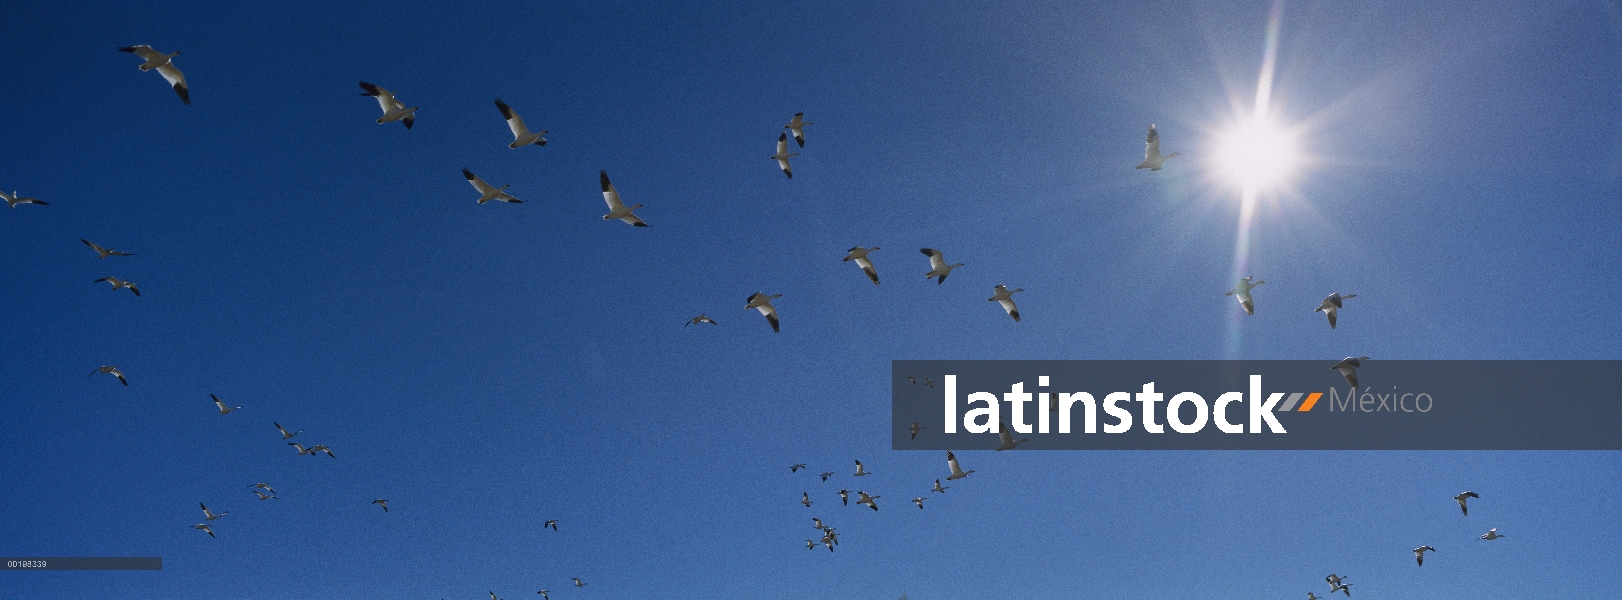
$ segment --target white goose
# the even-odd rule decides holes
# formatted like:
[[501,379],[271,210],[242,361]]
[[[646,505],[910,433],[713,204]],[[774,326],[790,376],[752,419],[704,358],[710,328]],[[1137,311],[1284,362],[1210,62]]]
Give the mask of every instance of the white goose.
[[770,300],[781,297],[781,294],[775,294],[770,296],[766,296],[762,293],[758,291],[747,298],[746,310],[751,309],[757,310],[764,315],[775,332],[780,332],[780,325],[777,310],[771,305]]
[[1426,551],[1434,552],[1436,550],[1432,547],[1427,545],[1413,549],[1419,567],[1423,565],[1423,553]]
[[911,432],[911,438],[909,439],[915,440],[918,434],[922,429],[921,422],[915,421],[907,430]]
[[804,126],[813,124],[815,123],[803,120],[804,112],[795,113],[790,123],[783,127],[789,129],[792,133],[799,147],[803,148],[805,144],[803,129]]
[[98,253],[98,259],[104,259],[110,256],[133,256],[133,254],[116,250],[111,248],[104,248],[81,237],[81,241]]
[[1020,444],[1029,441],[1029,438],[1024,438],[1017,441],[1013,440],[1010,430],[1005,422],[999,420],[999,436],[1000,444],[996,451],[1001,451],[1014,449]]
[[122,280],[118,278],[109,276],[92,281],[93,283],[106,282],[110,283],[114,291],[123,288],[129,289],[137,296],[141,295],[137,286],[128,280]]
[[583,587],[587,584],[578,578],[573,578],[573,585],[577,587]]
[[1338,309],[1342,308],[1344,299],[1355,298],[1357,294],[1351,294],[1342,296],[1336,292],[1326,297],[1321,303],[1320,307],[1316,308],[1313,312],[1325,312],[1332,329],[1336,328]]
[[882,496],[871,496],[863,491],[858,491],[859,497],[857,503],[860,504],[867,505],[875,511],[879,510],[874,501]]
[[944,493],[947,488],[948,490],[950,486],[945,486],[943,487],[940,483],[940,479],[936,479],[934,482],[934,488],[930,491],[933,492]]
[[880,249],[879,247],[868,248],[864,248],[859,245],[848,250],[848,256],[841,260],[846,262],[854,260],[857,264],[868,277],[874,285],[879,285],[880,282],[875,269],[870,259],[867,257],[870,252]]
[[166,55],[155,50],[147,45],[137,45],[118,49],[124,52],[133,53],[146,61],[138,67],[143,72],[156,68],[185,104],[189,104],[189,92],[183,74],[172,62],[172,58],[179,55],[178,51]]
[[1238,281],[1234,287],[1224,294],[1227,296],[1237,296],[1237,299],[1247,314],[1254,314],[1254,304],[1251,292],[1252,289],[1267,282],[1265,280],[1252,282],[1253,277],[1247,276]]
[[462,171],[467,180],[481,195],[476,202],[481,205],[492,200],[510,203],[521,203],[524,202],[504,192],[511,184],[505,185],[498,188],[492,187],[465,167]]
[[798,153],[791,153],[787,152],[787,133],[781,134],[777,144],[777,153],[767,158],[776,160],[782,170],[788,178],[792,179],[792,171],[789,161],[789,157],[798,156]]
[[948,450],[947,460],[950,470],[950,474],[946,480],[954,480],[963,478],[976,471],[973,470],[965,471],[961,469],[958,461],[952,451]]
[[849,502],[848,497],[850,491],[846,489],[842,489],[837,492],[842,500],[842,504],[848,506]]
[[1470,498],[1480,498],[1479,494],[1472,491],[1466,491],[1454,497],[1461,509],[1461,510],[1465,516],[1468,516],[1467,500]]
[[302,456],[305,455],[312,455],[316,452],[313,448],[307,449],[300,444],[296,443],[288,442],[288,445],[292,446],[298,451],[298,455]]
[[812,506],[813,502],[809,500],[808,492],[802,492],[802,499],[801,503],[808,508]]
[[377,504],[381,506],[383,510],[387,513],[389,510],[387,503],[389,501],[386,499],[377,499],[372,502],[372,504]]
[[994,288],[994,295],[988,301],[998,301],[1002,307],[1016,322],[1020,322],[1020,317],[1018,309],[1011,294],[1024,291],[1021,287],[1013,290],[1008,290],[1003,284],[999,283]]
[[923,497],[915,497],[912,501],[921,509],[923,509]]
[[252,490],[258,497],[260,501],[271,499],[279,499],[278,497],[273,495],[260,492],[256,490]]
[[200,508],[204,511],[206,520],[211,521],[228,514],[228,510],[217,514],[213,513],[202,503],[200,503]]
[[257,488],[266,490],[272,494],[275,493],[273,489],[269,484],[264,482],[259,483],[251,484],[245,487],[252,488]]
[[1151,124],[1148,129],[1146,145],[1145,161],[1134,168],[1139,169],[1149,168],[1152,172],[1160,170],[1167,159],[1177,156],[1181,153],[1175,152],[1168,155],[1160,155],[1160,149],[1159,136],[1155,125]]
[[216,537],[212,531],[210,526],[206,524],[198,524],[190,527],[196,529],[201,530],[207,533],[211,538]]
[[242,408],[242,406],[228,407],[218,398],[214,394],[210,394],[213,401],[217,406],[219,410],[219,414],[223,415],[228,414],[233,411]]
[[547,140],[543,137],[549,131],[530,132],[525,125],[521,117],[499,98],[494,101],[514,136],[514,140],[508,147],[513,149],[532,144],[539,146],[546,146]]
[[1359,388],[1356,371],[1361,365],[1361,361],[1370,359],[1366,356],[1362,356],[1357,358],[1349,357],[1345,358],[1334,365],[1331,368],[1339,371],[1353,388]]
[[872,473],[865,470],[865,466],[858,460],[855,461],[856,469],[854,476],[866,476]]
[[360,82],[359,86],[363,88],[363,96],[375,97],[379,104],[383,114],[376,122],[381,124],[393,121],[401,121],[407,129],[411,129],[414,123],[414,114],[419,107],[406,107],[397,99],[392,91],[367,82]]
[[311,447],[309,450],[312,455],[317,452],[325,452],[329,457],[336,458],[335,455],[328,446],[319,444]]
[[819,475],[822,481],[827,481],[827,479],[835,474],[834,472],[824,472]]
[[87,377],[97,374],[108,374],[112,375],[120,381],[124,386],[128,386],[127,380],[118,366],[114,365],[112,366],[102,366],[88,375]]
[[964,263],[959,263],[947,265],[944,260],[944,256],[942,252],[938,250],[930,248],[921,248],[921,253],[929,257],[931,264],[931,270],[925,274],[926,279],[934,277],[938,277],[938,285],[943,284],[945,279],[954,268],[964,266]]
[[608,220],[618,219],[637,227],[650,227],[644,222],[633,213],[634,210],[643,206],[641,203],[627,208],[623,203],[608,177],[604,169],[600,174],[600,182],[603,196],[611,212],[602,218]]
[[1497,528],[1491,528],[1487,533],[1479,537],[1480,540],[1486,540],[1490,541],[1506,537],[1497,533]]
[[0,197],[6,201],[9,207],[14,209],[18,204],[35,204],[45,206],[49,203],[30,197],[19,197],[14,189],[12,194],[8,195],[0,191]]
[[289,439],[297,435],[303,431],[301,430],[294,432],[290,433],[284,428],[277,423],[273,422],[273,425],[278,429],[282,436],[282,439]]
[[714,325],[718,325],[715,321],[704,314],[701,314],[684,324],[684,327],[689,325],[701,323],[708,323]]

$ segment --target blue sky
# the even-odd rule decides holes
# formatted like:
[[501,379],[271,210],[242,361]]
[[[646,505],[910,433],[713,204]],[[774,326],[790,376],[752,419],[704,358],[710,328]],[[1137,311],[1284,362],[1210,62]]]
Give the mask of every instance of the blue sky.
[[[2,187],[52,203],[0,211],[0,324],[0,554],[164,556],[163,572],[0,573],[0,598],[69,598],[521,598],[549,588],[556,598],[1138,597],[1300,598],[1340,572],[1360,597],[1621,596],[1618,507],[1622,457],[1613,452],[963,452],[975,474],[917,510],[909,501],[946,473],[941,455],[889,449],[891,359],[1622,359],[1622,318],[1607,300],[1622,293],[1622,9],[1615,3],[1285,3],[1272,104],[1280,121],[1300,127],[1308,165],[1257,205],[1247,272],[1265,280],[1249,318],[1230,299],[1240,194],[1210,171],[1215,134],[1252,103],[1269,3],[876,3],[302,4],[285,2],[128,4],[57,3],[5,7]],[[192,91],[189,107],[118,47],[137,43],[175,52]],[[813,122],[790,181],[767,159],[784,122],[801,110]],[[419,109],[415,129],[385,123],[356,82],[382,84]],[[600,169],[651,228],[601,221]],[[515,150],[491,100],[501,97],[551,144]],[[876,473],[859,484],[882,497],[879,512],[837,505],[857,458]],[[333,448],[339,459],[299,457],[276,436],[273,420]],[[1176,157],[1161,172],[1135,171],[1149,122]],[[463,166],[528,203],[476,205]],[[780,293],[781,334],[743,304],[752,292]],[[1355,293],[1333,331],[1311,310],[1328,292]],[[840,528],[839,551],[805,550],[813,516]],[[998,282],[1022,288],[1019,324],[985,299]],[[856,244],[873,247],[881,287],[839,259]],[[918,247],[967,264],[937,286]],[[197,530],[199,501],[224,511],[212,539]],[[141,298],[90,281],[110,274],[138,282]],[[122,365],[132,385],[84,374],[105,363]],[[136,254],[98,261],[78,237]],[[1483,494],[1464,518],[1450,497],[1466,488]],[[282,499],[259,502],[243,486],[270,481]],[[218,416],[208,393],[244,409]],[[1416,569],[1409,548],[1438,548]],[[681,327],[702,312],[720,325]],[[1490,526],[1508,539],[1475,541]]]

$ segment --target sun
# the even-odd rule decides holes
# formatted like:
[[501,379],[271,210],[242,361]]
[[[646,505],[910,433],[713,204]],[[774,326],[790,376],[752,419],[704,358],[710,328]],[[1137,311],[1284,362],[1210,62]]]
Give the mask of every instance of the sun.
[[1232,124],[1216,136],[1217,143],[1214,154],[1218,173],[1238,187],[1264,190],[1286,182],[1293,173],[1300,161],[1293,132],[1269,118],[1260,116],[1242,119]]

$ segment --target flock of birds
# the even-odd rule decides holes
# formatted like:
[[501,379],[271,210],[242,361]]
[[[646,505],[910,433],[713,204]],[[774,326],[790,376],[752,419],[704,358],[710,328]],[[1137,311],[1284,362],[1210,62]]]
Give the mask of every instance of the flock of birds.
[[[164,54],[144,44],[119,49],[142,58],[141,71],[157,70],[185,104],[191,103],[184,75],[172,61],[180,52]],[[413,128],[418,107],[404,105],[391,90],[361,81],[362,95],[376,98],[382,113],[376,123],[400,122],[408,129]],[[777,140],[776,153],[770,156],[788,179],[794,177],[789,159],[799,154],[787,151],[790,133],[800,149],[806,145],[804,128],[815,123],[804,120],[804,112],[795,114]],[[546,130],[532,131],[512,107],[498,98],[494,103],[514,136],[508,148],[547,145]],[[604,170],[599,173],[602,194],[609,211],[602,219],[618,220],[636,227],[650,226],[634,213],[642,204],[626,206]],[[506,191],[511,185],[493,186],[464,166],[462,174],[479,195],[475,202],[481,205],[493,201],[517,204],[524,202]],[[1179,153],[1161,154],[1158,130],[1151,124],[1148,129],[1144,161],[1135,168],[1157,171]],[[779,313],[771,301],[783,296],[758,291],[747,298],[745,308],[760,311],[775,332],[780,332]],[[871,254],[881,248],[857,246],[850,248],[842,261],[854,262],[876,287],[881,281]],[[919,249],[929,262],[929,270],[923,274],[941,285],[961,262],[947,264],[943,251],[931,248]],[[1225,294],[1236,298],[1247,315],[1255,314],[1254,288],[1266,283],[1246,276]],[[996,302],[1016,323],[1022,318],[1012,295],[1025,290],[998,283],[987,302]],[[1330,293],[1314,311],[1325,313],[1331,328],[1337,328],[1338,312],[1354,294]],[[821,532],[820,539],[805,539],[806,548],[814,550],[820,544],[832,552],[839,541],[837,529],[814,517],[814,528]],[[1349,357],[1333,365],[1355,389],[1358,385],[1356,370],[1367,357]],[[304,445],[288,440],[299,456],[324,454],[335,459],[335,452],[325,444]],[[954,453],[948,450],[946,482],[960,480],[975,472],[962,469]],[[109,275],[93,282],[110,284],[113,290],[127,289],[138,297],[142,293],[134,282]],[[206,522],[190,526],[215,538],[211,524],[229,511],[214,513],[200,502]],[[24,204],[47,206],[47,202],[14,193],[0,193],[11,209]],[[101,259],[134,255],[81,239]],[[246,486],[262,501],[280,499],[266,481]],[[1028,439],[1013,440],[1005,423],[999,423],[1000,451],[1013,449]],[[878,511],[879,497],[858,488],[856,504]],[[111,375],[128,387],[128,379],[118,365],[105,365],[90,373]],[[945,493],[948,488],[936,477],[930,490],[910,500],[922,511],[927,493]],[[1339,591],[1349,596],[1351,584],[1331,573],[1331,593]],[[223,416],[243,407],[227,405],[214,394],[209,395]],[[1423,565],[1424,553],[1436,551],[1428,545],[1413,549],[1417,564]],[[290,432],[278,423],[273,423],[284,441],[299,435],[303,430]],[[1466,499],[1479,497],[1475,492],[1465,492],[1455,498],[1467,516]],[[852,490],[841,488],[837,493],[843,505],[849,506]],[[855,478],[872,475],[859,460],[855,462]],[[719,323],[702,313],[685,324]],[[1479,539],[1494,540],[1504,537],[1494,528]],[[799,502],[809,508],[815,503],[806,491]],[[371,501],[387,514],[389,499]],[[557,520],[547,520],[542,527],[557,530]],[[922,426],[916,422],[910,428],[914,440]],[[818,474],[824,483],[834,475],[832,471]],[[574,577],[573,587],[585,587],[586,582]],[[791,466],[791,473],[806,467],[803,463]],[[537,593],[548,599],[549,589]],[[933,380],[926,379],[925,384],[933,388]],[[499,600],[492,590],[491,600]]]
[[[1349,598],[1351,583],[1345,582],[1343,577],[1331,572],[1325,579],[1331,587],[1330,594],[1341,592]],[[1464,515],[1468,517],[1468,508],[1467,501],[1471,498],[1480,498],[1478,493],[1471,491],[1465,491],[1454,497]],[[1425,552],[1437,552],[1433,546],[1423,545],[1412,550],[1416,561],[1416,565],[1422,567]],[[1479,536],[1478,540],[1485,540],[1490,541],[1506,537],[1497,533],[1497,527],[1489,529],[1487,533]],[[1308,592],[1308,600],[1319,600],[1314,592]]]

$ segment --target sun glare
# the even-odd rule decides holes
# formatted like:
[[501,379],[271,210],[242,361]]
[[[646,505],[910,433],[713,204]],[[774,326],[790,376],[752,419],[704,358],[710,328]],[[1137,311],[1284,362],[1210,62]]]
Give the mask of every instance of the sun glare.
[[1298,161],[1294,137],[1289,130],[1266,118],[1251,118],[1234,123],[1217,137],[1218,143],[1215,154],[1219,173],[1236,185],[1263,190],[1283,182],[1291,175]]

